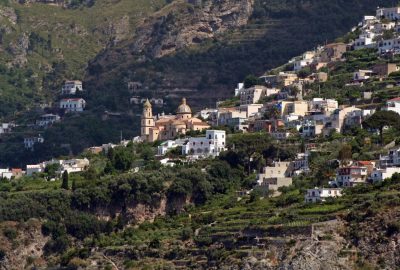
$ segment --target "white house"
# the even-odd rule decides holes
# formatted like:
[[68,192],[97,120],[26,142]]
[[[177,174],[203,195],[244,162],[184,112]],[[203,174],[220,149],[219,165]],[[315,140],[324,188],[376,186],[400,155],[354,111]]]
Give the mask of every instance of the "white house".
[[330,113],[338,109],[338,101],[334,99],[315,98],[314,98],[310,101],[309,106],[310,110],[317,110]]
[[350,166],[346,167],[342,167],[337,169],[336,177],[335,181],[330,182],[331,186],[344,187],[352,187],[358,184],[365,183],[366,183],[367,178],[368,174],[368,168],[363,166]]
[[77,91],[82,92],[83,90],[83,86],[81,81],[77,81],[78,80],[74,81],[66,81],[62,88],[61,93],[64,95],[75,95]]
[[80,98],[68,98],[66,99],[62,99],[60,102],[60,109],[64,109],[67,112],[82,112],[86,106],[86,102],[84,99]]
[[16,126],[15,125],[14,123],[1,123],[0,126],[0,135],[3,134],[11,132],[12,128]]
[[182,155],[195,155],[204,157],[209,156],[218,156],[221,152],[226,150],[226,132],[219,130],[206,130],[206,137],[201,137],[189,138],[186,143],[182,147]]
[[24,138],[24,145],[26,149],[33,150],[35,144],[42,143],[44,143],[44,139],[39,133],[39,136],[37,137],[32,137]]
[[391,167],[395,167],[400,166],[400,148],[395,149],[389,150],[388,155],[384,156],[380,156],[380,158],[379,163],[381,168]]
[[314,51],[308,51],[303,54],[300,59],[297,59],[293,62],[294,66],[294,71],[298,71],[307,66],[308,66],[314,61],[315,53]]
[[212,120],[217,117],[218,109],[204,109],[199,112],[200,117],[206,120]]
[[385,18],[391,20],[396,20],[400,19],[400,7],[392,7],[390,8],[378,8],[376,12],[376,18],[380,19],[381,18]]
[[59,160],[58,163],[60,164],[60,168],[58,171],[59,174],[61,174],[65,171],[67,171],[69,173],[73,173],[85,171],[89,166],[90,165],[90,161],[86,158],[82,159],[77,159],[63,160]]
[[[254,104],[258,102],[261,98],[267,96],[267,88],[264,86],[256,85],[249,88],[243,88],[239,90],[240,104],[243,105],[250,104]],[[268,93],[272,93],[271,91]]]
[[374,33],[367,31],[369,32],[365,32],[358,37],[354,42],[353,46],[355,50],[366,48],[372,48],[376,47],[376,42],[374,41],[375,35]]
[[378,49],[379,53],[383,53],[393,51],[398,51],[400,48],[400,38],[395,38],[391,39],[378,41]]
[[363,81],[368,79],[372,77],[373,75],[373,71],[371,70],[359,70],[356,72],[354,72],[353,76],[353,80],[356,81]]
[[55,114],[43,114],[36,123],[39,127],[46,127],[60,121],[60,116]]
[[385,110],[390,111],[396,112],[396,113],[400,114],[400,97],[398,97],[387,101],[386,104]]
[[388,178],[390,178],[396,173],[400,173],[400,167],[385,167],[387,168],[379,169],[374,169],[371,174],[370,176],[370,180],[373,182],[377,182],[382,181]]
[[328,198],[332,198],[341,197],[342,195],[342,189],[338,188],[320,188],[316,187],[313,189],[308,189],[306,194],[305,197],[305,202],[308,203],[324,202]]
[[13,172],[8,169],[0,169],[0,179],[4,178],[10,180],[12,178],[13,174]]
[[384,31],[394,29],[396,25],[396,23],[394,22],[389,22],[385,23],[379,22],[381,23],[374,24],[374,29],[373,29],[375,33],[380,34]]
[[294,174],[297,175],[298,175],[304,172],[306,173],[310,171],[309,166],[309,153],[308,151],[304,153],[298,153],[296,159],[292,162],[293,166]]
[[33,165],[27,165],[26,170],[26,174],[27,176],[31,176],[35,173],[40,173],[44,171],[45,167],[44,168],[43,164],[37,164]]
[[301,136],[305,138],[312,138],[322,133],[323,125],[324,124],[320,124],[315,121],[311,120],[305,120],[303,122],[300,132],[301,130]]
[[162,143],[158,146],[158,155],[162,156],[166,154],[169,150],[179,147],[179,146],[183,146],[185,142],[185,140],[178,139],[176,140],[168,140]]

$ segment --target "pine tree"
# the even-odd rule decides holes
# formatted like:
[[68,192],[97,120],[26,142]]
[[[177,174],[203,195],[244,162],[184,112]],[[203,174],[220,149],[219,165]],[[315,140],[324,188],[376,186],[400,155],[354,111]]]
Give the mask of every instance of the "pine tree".
[[67,171],[66,170],[63,172],[62,179],[62,183],[61,188],[64,189],[68,190],[69,189],[68,184],[68,180],[69,176]]

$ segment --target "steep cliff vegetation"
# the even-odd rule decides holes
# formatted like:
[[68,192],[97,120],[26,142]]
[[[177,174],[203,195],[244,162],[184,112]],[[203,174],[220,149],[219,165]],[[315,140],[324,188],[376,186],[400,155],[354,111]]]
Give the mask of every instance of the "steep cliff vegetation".
[[[398,222],[400,201],[400,174],[381,183],[348,189],[343,197],[316,204],[304,204],[304,194],[307,189],[319,185],[326,185],[334,168],[331,160],[339,157],[339,150],[343,144],[337,139],[324,146],[321,152],[312,156],[310,164],[313,170],[310,175],[295,177],[293,186],[281,188],[282,196],[261,198],[257,192],[237,197],[235,190],[251,188],[256,180],[252,170],[258,170],[273,158],[284,160],[292,156],[300,146],[279,144],[266,134],[248,134],[229,137],[229,145],[235,144],[235,149],[226,152],[217,160],[204,160],[191,164],[181,164],[173,168],[163,167],[154,159],[154,145],[131,144],[126,147],[119,147],[106,154],[90,155],[91,165],[87,172],[70,176],[61,180],[46,181],[52,177],[50,171],[32,178],[0,182],[0,266],[9,269],[18,269],[22,263],[28,269],[51,267],[55,269],[99,269],[117,267],[121,269],[315,269],[329,266],[340,269],[394,269],[399,263],[398,248],[400,229]],[[141,166],[139,173],[131,170],[137,166]]]

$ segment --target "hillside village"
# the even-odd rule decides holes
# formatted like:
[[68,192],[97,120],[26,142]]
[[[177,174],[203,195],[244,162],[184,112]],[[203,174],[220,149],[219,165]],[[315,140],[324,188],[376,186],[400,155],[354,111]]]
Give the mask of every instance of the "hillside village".
[[[215,106],[195,111],[192,107],[193,98],[182,97],[173,112],[162,112],[171,104],[144,91],[139,94],[140,82],[127,82],[127,99],[132,106],[140,107],[141,113],[134,118],[141,132],[127,141],[121,131],[119,142],[106,142],[86,148],[80,155],[73,155],[69,145],[63,145],[71,153],[27,165],[23,168],[0,168],[0,221],[30,222],[28,226],[19,226],[8,223],[1,228],[0,239],[7,244],[0,248],[0,267],[3,262],[42,268],[54,265],[76,269],[159,269],[145,267],[157,265],[161,269],[231,269],[226,266],[237,265],[244,269],[279,269],[336,266],[341,269],[368,268],[371,262],[383,269],[391,269],[399,264],[398,251],[400,227],[398,221],[399,213],[381,214],[399,206],[400,158],[400,7],[377,8],[375,16],[364,16],[359,24],[346,35],[289,60],[286,64],[258,75],[249,75],[233,89],[231,98],[216,101]],[[54,126],[62,126],[67,117],[81,117],[91,105],[85,94],[85,85],[79,80],[67,80],[57,92],[57,103],[46,105],[41,114],[24,123],[15,121],[0,124],[0,137],[14,132],[22,134],[14,144],[32,155],[48,143],[43,134]],[[120,117],[120,112],[103,111],[101,117]],[[21,261],[11,261],[13,251],[23,254]],[[21,230],[29,230],[29,239],[22,239]],[[34,245],[27,244],[35,238],[41,238]],[[189,1],[198,6],[202,1]]]
[[[347,35],[355,38],[345,42],[337,42],[324,45],[290,60],[285,66],[269,71],[260,77],[248,76],[244,82],[239,83],[231,99],[223,102],[217,102],[216,109],[203,109],[194,116],[185,97],[174,115],[159,114],[153,117],[152,106],[148,98],[132,97],[133,102],[143,104],[143,112],[141,118],[141,135],[133,139],[133,143],[150,142],[160,142],[157,152],[158,159],[166,166],[173,166],[178,162],[192,162],[199,159],[218,156],[228,149],[226,141],[232,133],[265,133],[281,143],[290,144],[300,141],[305,145],[303,152],[296,153],[295,159],[285,161],[275,160],[258,172],[254,189],[265,195],[280,195],[279,188],[292,185],[292,177],[310,173],[309,159],[313,153],[318,152],[321,145],[320,141],[352,129],[362,128],[369,118],[379,111],[393,112],[400,115],[400,97],[389,97],[376,105],[375,101],[377,93],[372,91],[375,84],[384,85],[388,90],[395,89],[400,71],[396,56],[400,54],[400,28],[397,21],[400,17],[400,7],[393,8],[378,8],[375,16],[364,16],[363,20]],[[345,162],[338,160],[338,167],[328,186],[320,187],[306,191],[305,200],[310,202],[325,201],[327,197],[337,197],[342,195],[342,188],[381,181],[400,172],[400,147],[393,144],[375,160],[354,160],[350,157]],[[333,73],[345,63],[349,62],[353,52],[370,50],[381,60],[371,67],[354,70],[344,83],[344,87],[359,88],[361,93],[355,102],[341,104],[338,100],[321,96],[321,85],[330,81]],[[85,100],[79,97],[84,89],[81,81],[66,81],[61,90],[58,108],[53,109],[54,113],[43,114],[34,125],[41,130],[63,120],[62,115],[69,113],[82,113],[86,106]],[[60,176],[65,170],[69,173],[81,172],[89,169],[89,159],[53,160],[27,166],[25,171],[19,168],[1,169],[0,177],[8,179],[19,178],[24,174],[28,176],[45,172],[47,167],[57,164],[56,176]],[[33,151],[36,144],[46,143],[38,132],[36,136],[24,138],[23,144],[26,149]],[[111,143],[92,147],[86,150],[95,154],[107,151],[119,145]],[[0,129],[0,134],[9,132],[19,124],[13,123],[3,123]],[[151,99],[155,106],[162,105],[163,100]],[[175,158],[169,158],[169,152],[179,149]],[[378,134],[384,129],[368,129]],[[137,85],[130,83],[128,88],[137,89]],[[121,141],[121,145],[126,146],[129,141]],[[201,137],[193,136],[195,134],[205,134]]]

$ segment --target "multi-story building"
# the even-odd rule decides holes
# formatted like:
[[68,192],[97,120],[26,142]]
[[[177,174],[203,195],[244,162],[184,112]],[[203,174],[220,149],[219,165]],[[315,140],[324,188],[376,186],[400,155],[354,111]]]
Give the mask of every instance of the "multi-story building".
[[380,157],[379,164],[381,168],[394,167],[400,167],[400,148],[395,149],[389,150],[388,155],[382,156]]
[[307,66],[308,66],[314,61],[315,53],[314,51],[307,51],[309,52],[305,52],[300,58],[295,60],[293,63],[294,67],[293,69],[294,71],[298,71]]
[[185,139],[179,139],[175,140],[169,140],[165,141],[158,146],[158,155],[162,156],[164,155],[169,151],[176,148],[184,145],[185,141]]
[[379,182],[392,177],[395,173],[399,173],[400,175],[400,167],[385,167],[387,168],[378,169],[374,169],[370,175],[370,180],[375,183],[375,182]]
[[270,166],[264,167],[262,173],[258,174],[257,179],[257,184],[256,189],[260,190],[265,193],[272,191],[276,197],[279,193],[278,188],[284,186],[290,186],[292,183],[292,177],[293,167],[291,162],[275,162]]
[[182,149],[182,155],[193,155],[205,157],[210,156],[218,156],[222,152],[226,150],[226,132],[219,130],[207,130],[205,137],[191,137],[183,144]]
[[66,81],[62,88],[61,93],[64,95],[74,95],[78,92],[82,92],[83,90],[83,85],[81,81]]
[[44,143],[44,138],[40,135],[36,137],[32,137],[24,138],[24,145],[26,149],[33,150],[35,144]]
[[60,116],[55,114],[43,114],[36,122],[36,124],[40,127],[46,127],[60,121]]
[[65,99],[62,99],[60,102],[60,109],[66,110],[64,111],[66,112],[83,112],[86,106],[86,102],[84,99],[80,98],[69,98]]
[[383,18],[391,20],[396,20],[400,19],[400,7],[393,7],[389,8],[378,8],[376,12],[376,18],[380,19]]
[[256,85],[255,86],[248,88],[243,88],[239,91],[240,103],[241,105],[254,104],[258,102],[261,98],[273,95],[279,93],[279,89],[275,88],[268,88],[264,86]]
[[379,53],[384,53],[392,51],[396,51],[400,50],[400,38],[394,38],[392,39],[382,40],[378,42],[378,49]]
[[374,48],[376,47],[376,43],[375,39],[376,35],[373,32],[369,31],[365,31],[355,40],[353,46],[355,50],[357,50],[367,48]]
[[322,123],[317,123],[316,121],[310,120],[305,120],[302,125],[301,129],[300,130],[301,136],[305,138],[312,138],[316,136],[321,134],[324,126]]
[[336,177],[335,181],[330,182],[331,186],[344,187],[352,187],[356,185],[366,183],[368,175],[368,171],[367,167],[361,166],[349,166],[347,167],[341,167],[337,169]]
[[310,171],[309,164],[309,153],[308,151],[304,153],[298,153],[295,160],[292,162],[293,166],[294,174],[297,175],[301,174],[302,173],[306,173]]
[[308,111],[308,102],[306,101],[282,101],[278,103],[277,107],[279,111],[280,115],[280,117],[283,117],[287,115],[292,115],[305,116]]

